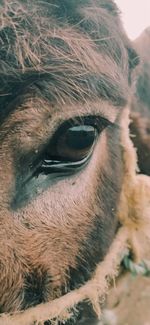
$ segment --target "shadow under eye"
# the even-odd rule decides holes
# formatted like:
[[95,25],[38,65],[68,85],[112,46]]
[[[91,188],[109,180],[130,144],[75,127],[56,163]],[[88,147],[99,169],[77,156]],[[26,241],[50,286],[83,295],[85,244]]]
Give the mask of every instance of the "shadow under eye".
[[66,177],[71,177],[82,170],[88,163],[92,155],[93,150],[91,150],[88,156],[87,156],[83,159],[77,162],[62,162],[53,160],[51,161],[45,161],[42,165],[38,167],[36,171],[28,178],[26,180],[23,184],[16,184],[17,186],[16,185],[17,190],[15,194],[11,204],[11,209],[16,210],[24,206],[32,200],[38,195],[59,181],[66,179]]

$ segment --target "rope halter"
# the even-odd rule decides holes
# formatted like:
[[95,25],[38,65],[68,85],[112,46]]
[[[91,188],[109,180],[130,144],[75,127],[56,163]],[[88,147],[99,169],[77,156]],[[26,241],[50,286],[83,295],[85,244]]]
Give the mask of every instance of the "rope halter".
[[[129,137],[129,110],[125,109],[121,127],[122,132],[121,136],[121,140],[123,152],[124,168],[124,178],[118,211],[118,218],[121,225],[107,254],[103,262],[99,263],[91,279],[78,289],[76,289],[55,300],[42,304],[36,306],[23,311],[12,314],[2,314],[0,317],[0,325],[42,325],[45,321],[50,320],[52,324],[58,324],[59,321],[63,323],[71,317],[71,312],[80,301],[89,301],[92,305],[99,319],[101,315],[100,303],[108,291],[108,288],[110,284],[118,274],[120,264],[127,251],[129,251],[134,260],[132,261],[127,257],[125,257],[124,262],[125,267],[135,274],[139,274],[150,275],[150,265],[147,263],[141,262],[150,243],[150,177],[143,175],[139,175],[136,173],[137,167],[137,163],[136,151]],[[139,262],[143,263],[138,265],[137,264]]]

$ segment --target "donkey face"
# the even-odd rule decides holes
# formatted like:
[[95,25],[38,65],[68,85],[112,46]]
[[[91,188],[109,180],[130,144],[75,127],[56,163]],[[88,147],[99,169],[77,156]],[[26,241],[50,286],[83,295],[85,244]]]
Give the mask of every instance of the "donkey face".
[[0,255],[0,302],[1,312],[7,312],[26,308],[53,299],[82,284],[90,278],[96,266],[104,257],[114,237],[117,227],[116,212],[122,184],[123,166],[120,136],[120,123],[127,100],[129,72],[134,54],[121,27],[116,6],[111,0],[87,1],[38,1],[17,0],[13,2],[4,0],[1,6],[1,28],[0,37],[1,43],[0,58],[1,62],[0,77],[0,176],[1,183],[0,192],[0,238],[1,242]]

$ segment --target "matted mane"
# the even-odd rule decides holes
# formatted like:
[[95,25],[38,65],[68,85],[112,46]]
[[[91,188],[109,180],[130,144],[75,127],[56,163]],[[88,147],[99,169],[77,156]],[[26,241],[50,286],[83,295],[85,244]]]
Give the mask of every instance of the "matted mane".
[[[44,87],[48,83],[47,90],[44,95],[54,101],[66,101],[69,96],[73,100],[81,100],[94,99],[100,96],[109,100],[113,100],[116,105],[124,104],[124,99],[127,88],[125,81],[128,77],[128,62],[127,57],[129,51],[129,60],[130,65],[134,64],[131,49],[130,51],[128,41],[121,27],[117,7],[113,2],[109,1],[65,1],[45,1],[34,0],[30,2],[26,0],[22,1],[13,1],[5,0],[3,5],[0,9],[0,42],[1,46],[0,59],[0,106],[4,108],[22,89],[31,87],[35,79],[40,92]],[[115,80],[114,87],[111,86]],[[101,78],[98,76],[101,72]],[[113,68],[111,68],[113,61]]]

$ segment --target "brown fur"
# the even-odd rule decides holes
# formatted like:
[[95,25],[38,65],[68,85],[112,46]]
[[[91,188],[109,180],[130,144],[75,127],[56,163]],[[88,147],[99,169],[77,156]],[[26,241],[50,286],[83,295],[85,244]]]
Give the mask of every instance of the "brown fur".
[[[1,2],[0,25],[0,40],[1,44],[0,55],[0,175],[1,182],[0,193],[0,238],[1,242],[0,255],[0,304],[1,312],[8,312],[27,308],[33,305],[53,299],[80,285],[90,278],[96,266],[104,257],[114,237],[117,227],[116,212],[121,192],[123,175],[123,164],[120,135],[120,122],[127,100],[126,95],[129,90],[130,71],[134,64],[136,55],[122,29],[116,5],[110,0],[88,1],[66,0],[49,2],[16,0],[15,2],[5,0]],[[55,181],[52,185],[39,180],[38,186],[36,178],[28,184],[27,179],[30,174],[30,168],[32,161],[49,141],[63,122],[71,118],[75,120],[78,116],[82,120],[85,116],[98,116],[107,120],[110,124],[99,136],[91,158],[87,166],[74,175]]]

